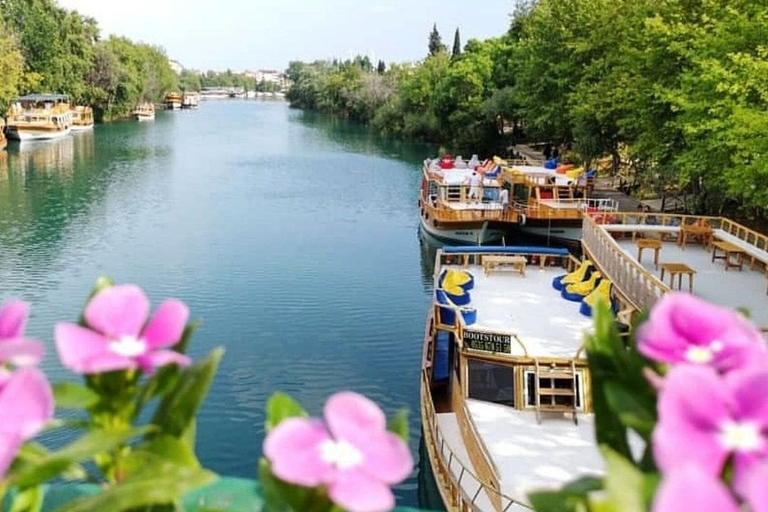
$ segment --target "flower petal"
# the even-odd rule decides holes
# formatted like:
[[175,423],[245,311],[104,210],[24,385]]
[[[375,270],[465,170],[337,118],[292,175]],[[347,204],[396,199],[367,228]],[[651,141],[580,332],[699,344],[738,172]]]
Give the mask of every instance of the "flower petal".
[[722,482],[702,471],[694,465],[688,465],[667,475],[660,485],[655,497],[652,508],[652,512],[679,512],[683,511],[710,512],[739,512],[739,507]]
[[143,332],[141,337],[145,340],[150,348],[161,348],[170,347],[178,343],[184,330],[189,315],[189,311],[185,304],[173,298],[162,303],[158,308],[153,317]]
[[753,469],[746,482],[743,497],[750,506],[751,512],[768,512],[768,463],[764,463]]
[[720,445],[716,432],[704,433],[698,431],[668,428],[663,424],[658,424],[653,434],[653,448],[654,460],[661,471],[665,473],[690,464],[698,464],[702,471],[713,477],[719,475],[728,456],[728,451]]
[[0,363],[9,363],[17,367],[36,366],[42,358],[44,353],[44,346],[39,341],[29,340],[22,338],[16,338],[12,339],[7,339],[0,342]]
[[387,485],[363,473],[352,469],[338,472],[335,479],[328,487],[329,496],[332,501],[349,512],[385,512],[394,508],[395,504],[394,495]]
[[732,372],[725,377],[726,384],[734,399],[732,404],[734,416],[738,419],[753,421],[764,427],[768,427],[768,391],[768,372],[764,368],[758,372],[746,371]]
[[379,406],[365,396],[349,391],[335,393],[327,401],[324,408],[324,418],[330,432],[336,440],[344,440],[358,448],[362,448],[368,444],[371,436],[385,431],[386,425],[386,418]]
[[23,441],[20,436],[12,434],[0,433],[0,481],[1,481],[5,473],[15,458],[18,451]]
[[98,356],[103,356],[111,354],[109,347],[109,341],[101,335],[91,330],[73,324],[63,323],[58,323],[55,327],[54,335],[56,347],[63,365],[73,371],[80,373],[93,373],[86,370],[88,361]]
[[410,475],[413,470],[414,462],[408,446],[401,438],[390,432],[384,432],[376,436],[369,437],[369,442],[359,448],[363,454],[363,466],[367,474],[373,476],[381,482],[392,485],[401,482]]
[[335,471],[332,465],[322,460],[320,446],[331,438],[320,420],[301,418],[288,418],[272,429],[266,437],[263,446],[264,453],[271,463],[273,475],[287,482],[307,487],[314,487],[327,482],[333,475]]
[[0,433],[19,437],[23,440],[28,440],[35,436],[53,416],[54,406],[51,386],[42,372],[33,368],[27,368],[16,372],[12,375],[0,392],[0,416],[2,420],[0,424]]
[[2,308],[0,308],[0,339],[15,338],[23,336],[24,330],[29,313],[29,303],[16,300],[10,300],[3,304]]
[[177,364],[184,367],[191,365],[191,359],[187,356],[171,350],[159,350],[142,355],[137,358],[137,361],[142,370],[147,373],[151,373],[158,368],[170,364]]
[[148,317],[150,305],[145,293],[137,285],[117,285],[103,290],[90,300],[85,309],[84,315],[88,325],[92,328],[111,338],[119,338],[123,336],[138,336]]

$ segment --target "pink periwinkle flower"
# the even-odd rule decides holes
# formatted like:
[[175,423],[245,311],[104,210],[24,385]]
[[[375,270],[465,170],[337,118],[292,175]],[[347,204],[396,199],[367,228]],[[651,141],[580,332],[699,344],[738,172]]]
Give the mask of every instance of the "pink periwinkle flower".
[[765,339],[757,328],[745,317],[736,311],[709,303],[687,293],[673,292],[665,295],[651,310],[649,318],[638,330],[638,350],[649,359],[664,363],[685,363],[712,366],[722,373],[754,365],[759,366],[768,364],[768,352]]
[[333,502],[351,512],[383,512],[394,508],[395,502],[390,486],[403,480],[412,472],[413,460],[407,445],[396,435],[387,431],[385,415],[377,405],[365,397],[352,392],[340,392],[329,398],[324,409],[324,422],[318,419],[290,418],[283,421],[270,432],[264,442],[264,453],[271,463],[273,473],[282,480],[305,487],[327,486],[328,494]]
[[[695,465],[691,464],[678,469],[665,476],[656,494],[651,512],[679,512],[683,511],[710,512],[743,512],[736,499],[724,483],[720,480],[703,471]],[[758,470],[754,471],[745,495],[745,501],[750,507],[750,512],[768,512],[768,466],[762,465]]]
[[[721,376],[711,367],[688,365],[679,365],[668,374],[657,403],[659,420],[653,435],[654,459],[663,473],[668,474],[689,464],[696,464],[700,470],[714,478],[718,477],[729,459],[733,462],[733,488],[744,498],[756,470],[764,472],[760,467],[768,462],[768,370],[733,372]],[[768,487],[768,480],[762,483]]]
[[19,367],[34,366],[41,360],[44,352],[43,346],[40,342],[24,338],[24,331],[29,312],[29,303],[13,300],[5,303],[0,309],[0,368],[4,363]]
[[14,459],[22,443],[36,436],[53,416],[54,406],[52,391],[49,383],[42,372],[34,368],[23,368],[13,373],[5,372],[0,379],[0,480]]
[[84,317],[89,328],[67,323],[58,323],[55,328],[55,341],[62,363],[68,368],[80,374],[92,374],[118,370],[134,369],[138,367],[147,372],[151,372],[156,368],[173,363],[184,366],[191,363],[187,356],[168,349],[180,341],[188,316],[188,308],[181,302],[174,299],[167,300],[160,305],[151,320],[147,323],[150,307],[149,301],[141,289],[134,285],[117,285],[105,289],[92,298],[85,308]]

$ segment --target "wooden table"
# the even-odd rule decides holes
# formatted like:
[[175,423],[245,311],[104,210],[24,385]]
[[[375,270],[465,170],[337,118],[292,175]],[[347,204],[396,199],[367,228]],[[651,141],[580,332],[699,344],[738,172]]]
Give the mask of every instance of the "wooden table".
[[684,263],[661,263],[661,281],[664,281],[665,272],[669,272],[670,276],[670,288],[674,289],[674,284],[675,276],[678,276],[678,290],[680,290],[682,286],[682,275],[688,275],[689,285],[689,291],[693,292],[693,275],[697,272]]
[[[733,267],[738,268],[741,272],[743,265],[743,258],[745,251],[740,247],[732,243],[724,241],[717,241],[712,243],[712,263],[717,259],[724,259],[725,269],[727,271],[729,267]],[[732,262],[731,257],[732,255],[737,257],[737,263]],[[723,255],[717,256],[718,251],[722,251]]]
[[683,224],[680,228],[680,233],[679,244],[684,251],[688,235],[689,236],[695,236],[700,238],[704,246],[707,247],[712,244],[713,236],[713,230],[710,226],[688,225]]
[[489,275],[491,271],[500,269],[500,267],[507,267],[514,271],[519,273],[524,277],[527,260],[524,256],[494,255],[487,255],[482,257],[482,264],[485,275]]
[[659,240],[653,239],[637,239],[636,244],[638,251],[637,258],[638,262],[642,263],[642,254],[644,249],[652,249],[654,252],[654,256],[653,260],[655,268],[658,269],[659,253],[663,243]]

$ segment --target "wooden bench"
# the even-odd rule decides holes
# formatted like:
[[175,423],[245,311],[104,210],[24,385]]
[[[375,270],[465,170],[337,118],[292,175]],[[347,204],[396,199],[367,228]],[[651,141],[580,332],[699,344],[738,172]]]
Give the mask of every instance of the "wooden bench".
[[[712,243],[712,263],[717,259],[723,259],[724,261],[726,271],[731,267],[738,268],[741,272],[743,265],[743,260],[746,253],[743,248],[730,242],[720,241],[716,241]],[[732,261],[731,256],[736,257],[736,262]],[[722,251],[722,255],[718,256],[718,251]]]
[[617,233],[631,232],[633,242],[638,234],[653,233],[657,233],[661,235],[663,240],[666,236],[675,235],[679,238],[681,230],[679,226],[647,224],[615,224],[611,225],[600,225],[606,232]]
[[482,264],[485,275],[489,275],[494,270],[500,270],[503,268],[508,268],[514,272],[518,272],[524,277],[527,260],[525,256],[509,255],[487,255],[482,257]]
[[755,261],[759,261],[768,267],[768,251],[759,248],[721,229],[714,229],[714,238],[730,243],[739,247],[744,251],[745,255],[751,257],[751,267],[754,269]]

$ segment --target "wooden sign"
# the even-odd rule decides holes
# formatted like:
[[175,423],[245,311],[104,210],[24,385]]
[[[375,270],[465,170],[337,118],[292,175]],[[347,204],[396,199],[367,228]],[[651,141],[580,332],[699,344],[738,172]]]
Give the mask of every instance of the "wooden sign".
[[465,348],[481,351],[501,353],[511,353],[511,334],[506,334],[477,331],[466,329],[463,332],[463,344]]

